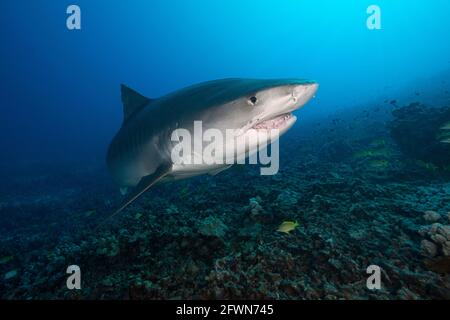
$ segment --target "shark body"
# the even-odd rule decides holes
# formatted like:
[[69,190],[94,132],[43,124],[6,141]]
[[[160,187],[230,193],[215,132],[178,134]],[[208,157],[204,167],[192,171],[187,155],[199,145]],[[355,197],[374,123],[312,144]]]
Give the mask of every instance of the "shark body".
[[[116,213],[122,210],[152,186],[160,181],[186,178],[207,173],[216,173],[230,166],[225,164],[195,164],[185,165],[175,164],[172,160],[171,153],[175,145],[171,135],[176,130],[182,128],[190,132],[194,132],[194,121],[201,121],[204,130],[213,129],[221,131],[232,130],[236,136],[246,135],[251,129],[266,139],[264,135],[268,128],[277,128],[281,136],[296,122],[296,117],[290,113],[306,104],[314,95],[318,87],[317,83],[309,80],[295,79],[235,79],[216,80],[202,83],[179,90],[156,99],[150,99],[123,85],[122,86],[122,100],[124,107],[124,120],[122,126],[110,144],[107,156],[108,167],[116,183],[123,189],[133,187],[134,190]],[[227,151],[239,154],[248,152],[251,146],[239,144]]]

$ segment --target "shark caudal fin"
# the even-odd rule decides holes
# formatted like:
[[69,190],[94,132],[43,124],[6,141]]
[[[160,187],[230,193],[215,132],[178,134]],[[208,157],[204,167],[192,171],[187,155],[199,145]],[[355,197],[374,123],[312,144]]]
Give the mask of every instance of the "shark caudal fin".
[[137,112],[153,100],[144,96],[132,89],[123,84],[121,86],[121,94],[123,106],[124,116],[124,122],[131,116]]

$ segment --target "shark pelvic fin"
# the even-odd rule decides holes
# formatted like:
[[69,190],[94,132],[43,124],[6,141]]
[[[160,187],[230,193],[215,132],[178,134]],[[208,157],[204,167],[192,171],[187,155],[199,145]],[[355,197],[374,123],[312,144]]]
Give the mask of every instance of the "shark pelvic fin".
[[124,122],[132,115],[138,111],[147,104],[153,100],[144,96],[132,89],[122,84],[121,87],[121,93],[123,106],[124,116]]

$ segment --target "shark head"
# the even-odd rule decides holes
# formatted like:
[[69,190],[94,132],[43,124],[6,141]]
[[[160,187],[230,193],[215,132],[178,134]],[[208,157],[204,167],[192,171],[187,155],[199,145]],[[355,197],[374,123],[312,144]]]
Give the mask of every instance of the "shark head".
[[[196,120],[201,119],[207,127],[221,129],[233,129],[243,133],[250,129],[265,129],[276,128],[284,130],[294,123],[296,119],[291,113],[305,105],[316,93],[318,85],[315,81],[299,79],[224,79],[202,83],[179,92],[176,94],[189,99],[182,101],[184,105],[198,105],[200,100],[203,106],[200,110],[190,109]],[[174,96],[168,96],[167,99],[174,99]]]
[[[224,141],[224,144],[219,145],[215,142],[218,149],[224,150],[224,154],[228,159],[230,155],[236,155],[239,159],[255,152],[259,148],[271,143],[291,128],[297,119],[292,112],[304,106],[315,94],[319,86],[315,81],[297,79],[222,79],[203,83],[178,92],[176,95],[184,98],[183,105],[193,106],[188,109],[189,116],[177,124],[182,128],[187,128],[191,133],[194,121],[201,121],[203,130],[211,129],[221,133],[226,139],[213,139]],[[167,99],[178,100],[176,96],[168,96]],[[203,141],[203,145],[208,145],[209,141]]]
[[292,79],[286,80],[261,80],[260,88],[251,90],[241,97],[235,100],[230,104],[223,107],[231,109],[227,120],[228,124],[234,126],[238,135],[244,134],[249,130],[265,131],[273,129],[277,129],[281,135],[284,133],[295,123],[297,118],[291,113],[299,109],[305,105],[309,100],[313,98],[318,88],[318,84],[312,81]]
[[248,80],[254,84],[248,86],[248,91],[240,97],[224,105],[224,119],[228,126],[233,128],[235,133],[236,141],[234,145],[228,142],[224,147],[226,154],[234,153],[239,158],[244,158],[254,153],[266,145],[272,143],[291,128],[298,119],[292,113],[305,105],[309,100],[313,98],[318,88],[318,84],[313,81],[297,79],[279,79],[275,80]]
[[309,100],[313,98],[318,88],[318,84],[314,81],[298,79],[276,79],[272,80],[244,79],[227,79],[206,83],[209,89],[213,89],[212,101],[208,101],[209,106],[198,113],[196,119],[202,119],[204,128],[214,128],[224,132],[228,130],[233,130],[236,137],[258,133],[260,143],[270,130],[276,129],[279,136],[288,131],[298,119],[292,113],[305,105]]

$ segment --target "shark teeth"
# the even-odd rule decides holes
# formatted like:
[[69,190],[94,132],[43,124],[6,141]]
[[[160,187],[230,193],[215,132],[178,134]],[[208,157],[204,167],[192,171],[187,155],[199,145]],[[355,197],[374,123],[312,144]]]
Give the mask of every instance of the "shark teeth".
[[278,129],[284,126],[289,119],[293,117],[291,113],[286,113],[288,114],[283,114],[274,118],[267,120],[258,123],[251,128],[255,129]]

